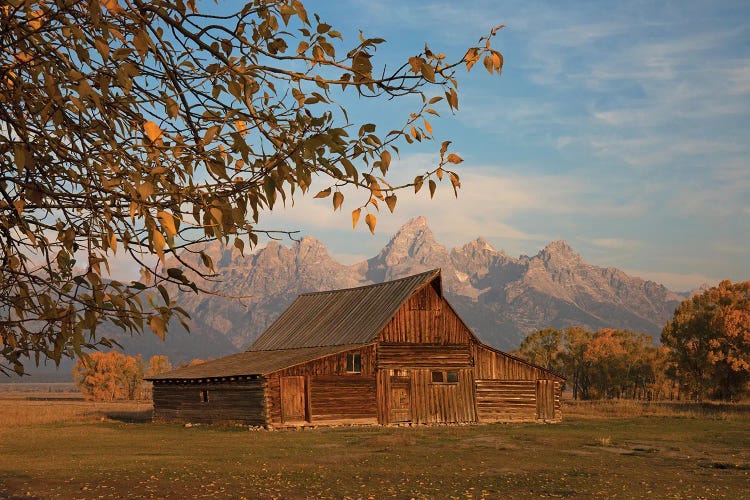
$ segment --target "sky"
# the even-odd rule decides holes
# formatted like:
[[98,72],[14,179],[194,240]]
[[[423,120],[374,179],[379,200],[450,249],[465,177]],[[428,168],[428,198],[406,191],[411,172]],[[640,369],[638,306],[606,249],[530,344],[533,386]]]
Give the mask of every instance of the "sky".
[[[503,76],[490,75],[479,65],[469,73],[459,72],[460,111],[432,121],[436,142],[402,149],[389,174],[395,179],[409,179],[435,164],[441,140],[453,140],[452,149],[465,159],[458,169],[463,185],[456,200],[447,182],[431,201],[425,189],[416,196],[403,192],[394,215],[381,210],[375,236],[362,224],[352,231],[349,212],[362,200],[346,201],[342,212],[333,213],[329,199],[296,198],[294,205],[262,216],[261,227],[296,229],[325,243],[334,257],[347,264],[375,255],[401,225],[416,215],[425,215],[439,242],[451,248],[480,236],[512,255],[533,255],[553,240],[564,239],[590,264],[615,267],[680,291],[723,279],[750,280],[750,50],[750,5],[745,1],[616,1],[569,2],[507,1],[438,2],[350,0],[306,3],[306,7],[354,41],[360,29],[367,36],[387,39],[374,60],[394,67],[427,45],[455,59],[498,24],[505,24],[492,45],[504,54]],[[346,103],[352,116],[371,120],[383,127],[400,122],[410,110],[409,103],[369,102],[352,99]]]

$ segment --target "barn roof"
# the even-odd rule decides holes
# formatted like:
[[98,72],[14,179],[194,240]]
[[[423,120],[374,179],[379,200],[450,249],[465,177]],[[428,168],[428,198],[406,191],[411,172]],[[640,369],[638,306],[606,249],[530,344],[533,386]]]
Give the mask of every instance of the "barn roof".
[[238,376],[261,375],[293,366],[308,361],[340,352],[361,347],[361,345],[338,345],[332,346],[266,351],[248,351],[227,356],[195,365],[178,368],[170,372],[144,378],[148,380],[187,380],[229,377]]
[[440,269],[435,269],[430,271],[400,279],[361,287],[303,294],[298,297],[291,305],[250,347],[247,351],[266,351],[284,349],[293,349],[370,343],[374,341],[381,330],[395,314],[403,303],[418,289],[440,276]]

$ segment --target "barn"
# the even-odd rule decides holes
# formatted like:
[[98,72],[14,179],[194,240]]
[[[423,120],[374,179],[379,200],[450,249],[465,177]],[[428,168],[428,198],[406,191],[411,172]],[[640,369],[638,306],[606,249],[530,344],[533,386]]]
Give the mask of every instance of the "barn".
[[561,376],[484,344],[467,327],[443,295],[440,269],[392,281],[356,288],[301,294],[246,351],[149,378],[153,383],[154,419],[160,421],[233,422],[270,427],[348,424],[417,424],[514,421],[559,421],[561,417]]

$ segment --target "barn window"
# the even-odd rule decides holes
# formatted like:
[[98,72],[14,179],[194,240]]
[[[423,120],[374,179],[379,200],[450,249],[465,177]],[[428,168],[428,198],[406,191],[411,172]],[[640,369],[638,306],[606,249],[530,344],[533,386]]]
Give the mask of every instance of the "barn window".
[[346,371],[349,373],[361,373],[361,354],[347,354],[347,362]]
[[431,377],[432,383],[459,383],[458,372],[454,371],[431,371]]
[[204,389],[200,391],[200,399],[202,403],[207,403],[209,402],[209,398],[208,391],[207,389]]

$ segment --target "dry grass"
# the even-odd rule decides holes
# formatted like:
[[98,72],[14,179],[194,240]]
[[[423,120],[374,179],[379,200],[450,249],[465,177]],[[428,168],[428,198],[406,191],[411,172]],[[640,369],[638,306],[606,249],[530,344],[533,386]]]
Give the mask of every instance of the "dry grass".
[[608,400],[574,401],[564,401],[564,413],[565,417],[597,418],[670,417],[729,420],[734,419],[750,419],[750,404],[744,403],[702,402],[704,403],[666,401],[652,402],[632,400]]
[[[565,421],[555,425],[511,424],[401,428],[370,427],[268,432],[249,432],[241,427],[150,424],[132,417],[149,413],[145,403],[92,403],[62,399],[37,401],[14,398],[0,401],[0,418],[13,421],[12,428],[0,421],[0,498],[123,498],[182,498],[205,497],[240,498],[498,498],[565,497],[741,498],[750,482],[750,420],[735,408],[727,419],[703,409],[690,411],[672,406],[657,410],[668,415],[654,416],[652,409],[631,403],[567,404]],[[616,418],[602,417],[618,409],[633,416]],[[20,403],[14,418],[2,415]]]
[[17,428],[45,424],[64,422],[92,422],[104,419],[127,421],[149,421],[153,404],[149,401],[134,401],[92,402],[83,400],[80,393],[70,392],[50,393],[44,392],[8,391],[0,393],[0,436],[5,431],[11,431]]

